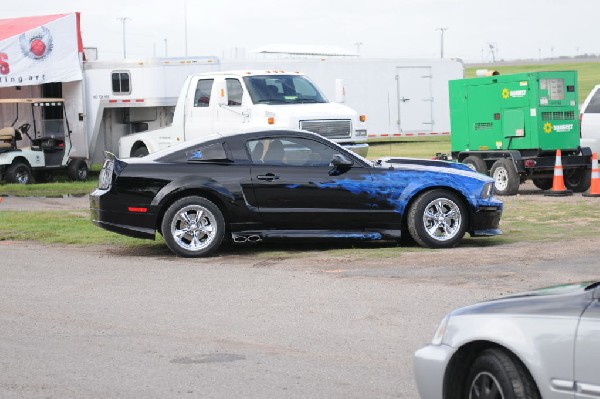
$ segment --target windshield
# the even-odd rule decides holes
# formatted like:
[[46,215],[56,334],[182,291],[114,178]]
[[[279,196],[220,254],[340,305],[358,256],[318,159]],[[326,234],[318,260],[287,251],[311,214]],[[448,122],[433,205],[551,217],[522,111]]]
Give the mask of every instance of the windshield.
[[304,76],[298,75],[266,75],[262,76],[244,76],[244,81],[253,103],[256,104],[288,104],[311,103],[326,103],[327,99],[311,81]]

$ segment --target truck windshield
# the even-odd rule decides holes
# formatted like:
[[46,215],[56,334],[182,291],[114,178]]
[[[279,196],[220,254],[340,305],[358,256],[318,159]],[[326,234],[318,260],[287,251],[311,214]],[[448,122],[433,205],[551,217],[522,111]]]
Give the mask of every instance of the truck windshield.
[[327,99],[311,81],[304,76],[296,75],[267,75],[263,76],[246,76],[243,78],[253,103],[256,104],[289,104],[312,103],[326,103]]

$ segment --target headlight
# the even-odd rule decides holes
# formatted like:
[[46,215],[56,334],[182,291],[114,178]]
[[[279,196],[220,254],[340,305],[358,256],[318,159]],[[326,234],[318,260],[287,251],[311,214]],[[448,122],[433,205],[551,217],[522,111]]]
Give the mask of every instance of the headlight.
[[494,182],[487,182],[489,183],[485,183],[483,189],[481,193],[481,197],[482,199],[486,199],[491,197],[493,193]]
[[437,328],[437,329],[431,342],[432,345],[441,345],[442,342],[445,334],[448,323],[450,316],[451,315],[446,315],[442,320]]
[[355,132],[357,137],[366,137],[367,135],[367,130],[356,130]]

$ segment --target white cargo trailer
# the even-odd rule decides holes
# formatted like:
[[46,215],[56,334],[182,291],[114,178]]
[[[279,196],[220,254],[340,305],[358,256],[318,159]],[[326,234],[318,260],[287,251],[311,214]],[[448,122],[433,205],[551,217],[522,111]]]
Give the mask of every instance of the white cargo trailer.
[[464,66],[461,61],[450,59],[405,59],[397,58],[379,59],[335,57],[315,58],[292,59],[286,58],[228,62],[221,63],[224,69],[238,69],[242,66],[264,69],[279,69],[302,72],[308,76],[333,100],[335,95],[335,80],[342,79],[346,95],[345,104],[354,109],[360,114],[366,114],[369,137],[391,137],[425,135],[449,134],[450,128],[448,89],[448,80],[464,78]]

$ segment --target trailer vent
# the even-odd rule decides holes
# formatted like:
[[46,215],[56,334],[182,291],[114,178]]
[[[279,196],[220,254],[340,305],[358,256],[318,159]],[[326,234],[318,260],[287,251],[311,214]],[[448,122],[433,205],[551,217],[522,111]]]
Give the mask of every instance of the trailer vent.
[[300,129],[309,131],[320,135],[330,139],[342,139],[351,137],[352,129],[352,125],[350,120],[306,120],[304,121],[300,121]]
[[542,112],[542,120],[546,121],[567,120],[573,120],[575,116],[574,115],[574,111],[558,112]]
[[493,123],[489,122],[484,122],[486,123],[475,123],[475,130],[489,130],[493,128]]

